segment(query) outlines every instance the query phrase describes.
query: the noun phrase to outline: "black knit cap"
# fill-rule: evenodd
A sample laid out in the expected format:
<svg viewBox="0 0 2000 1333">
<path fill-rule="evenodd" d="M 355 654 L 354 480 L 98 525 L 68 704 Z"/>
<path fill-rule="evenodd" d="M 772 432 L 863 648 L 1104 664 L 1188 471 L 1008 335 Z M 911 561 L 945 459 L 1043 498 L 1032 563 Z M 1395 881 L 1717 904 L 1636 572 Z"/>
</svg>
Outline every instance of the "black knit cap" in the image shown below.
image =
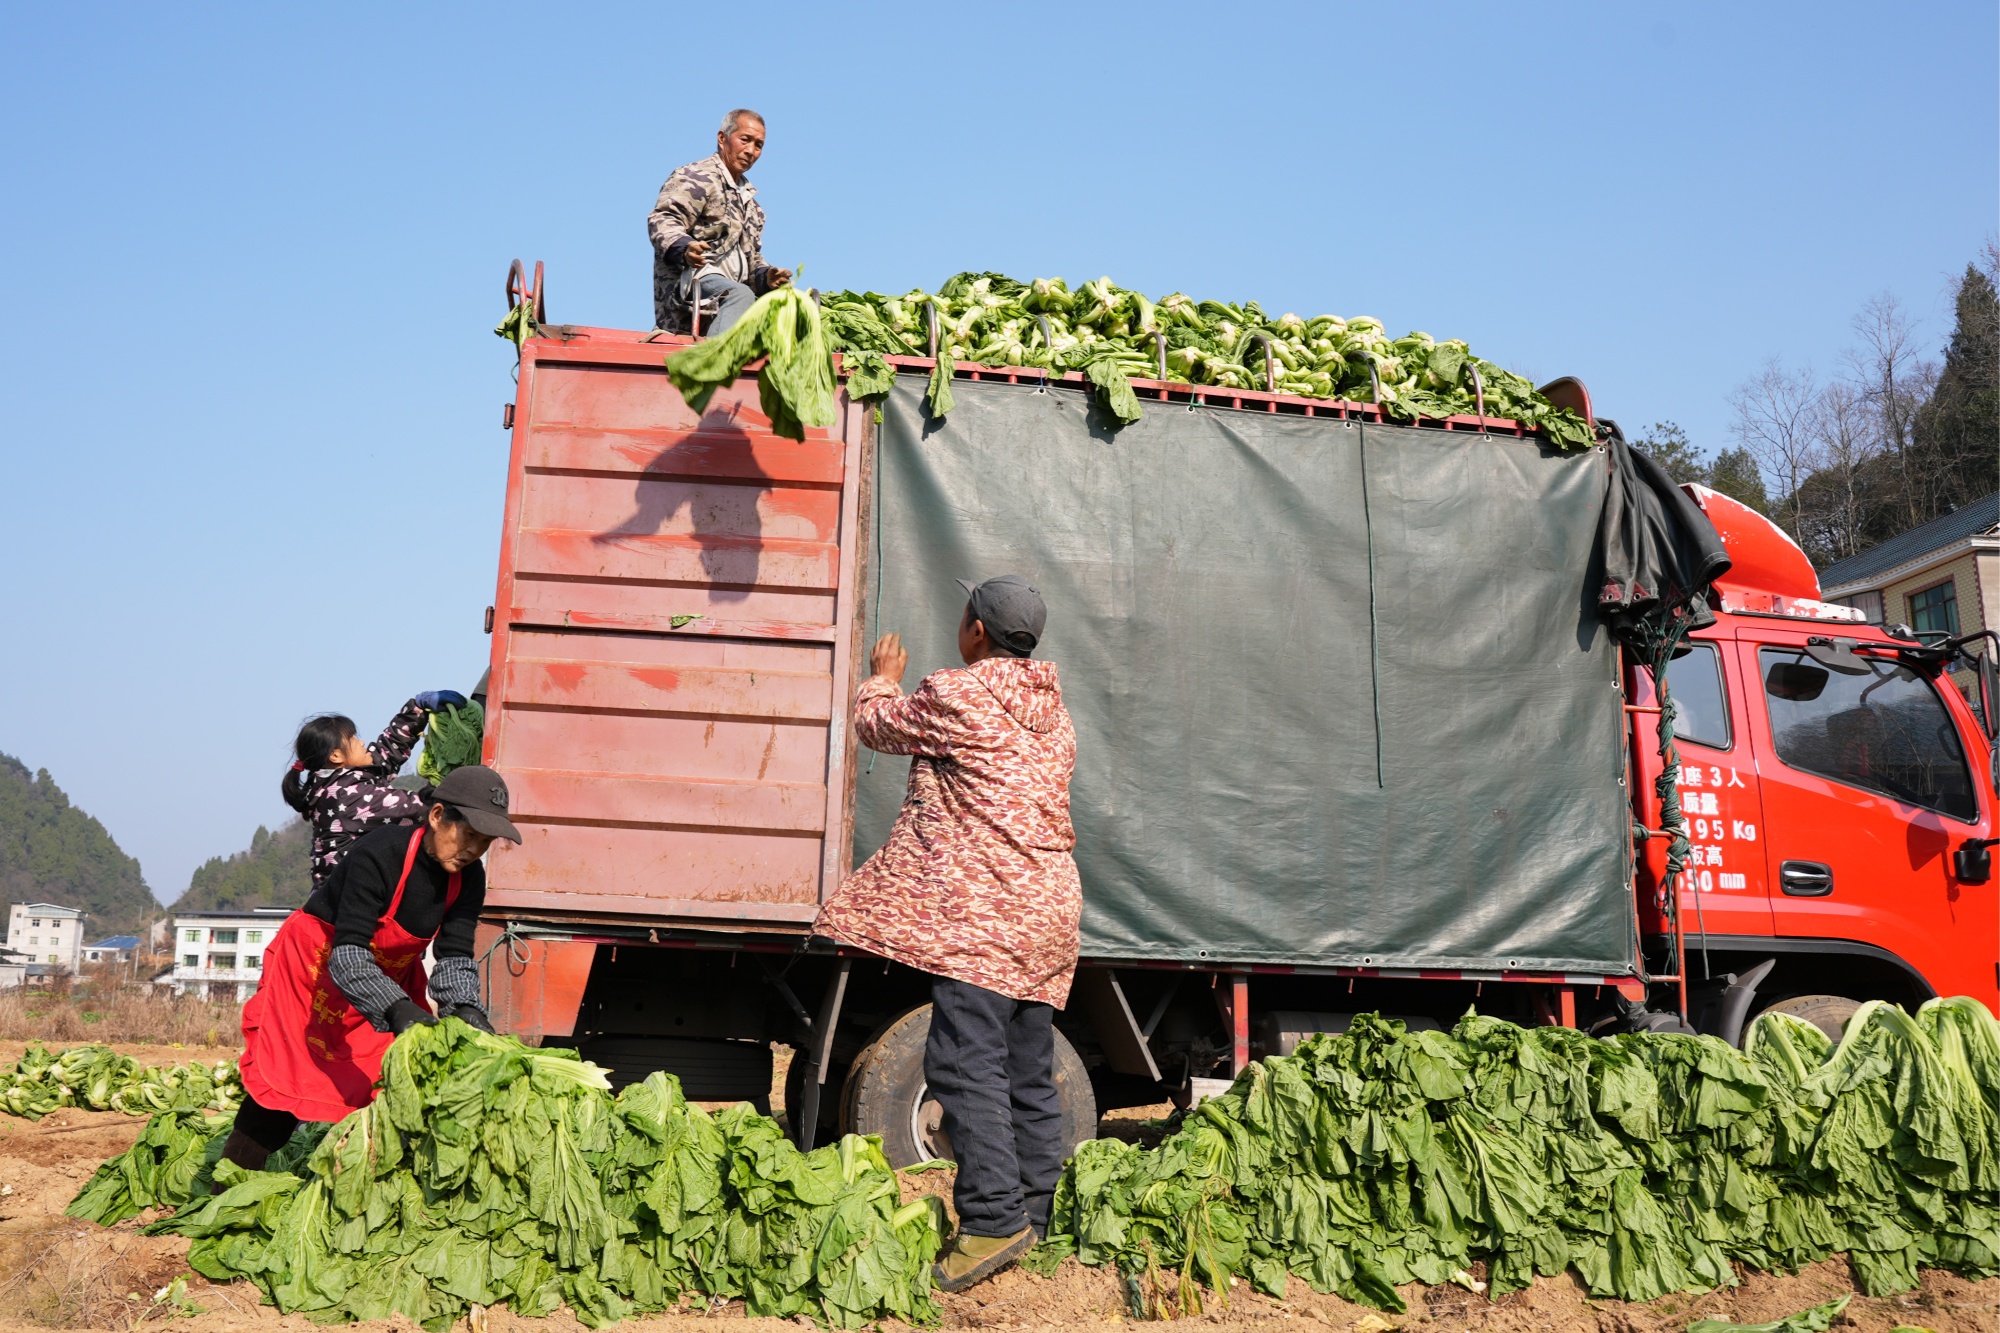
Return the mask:
<svg viewBox="0 0 2000 1333">
<path fill-rule="evenodd" d="M 1020 576 L 1002 575 L 975 585 L 963 579 L 956 580 L 967 593 L 974 617 L 984 624 L 989 638 L 997 649 L 1010 656 L 1024 658 L 1031 657 L 1045 627 L 1046 607 L 1041 595 Z"/>
</svg>

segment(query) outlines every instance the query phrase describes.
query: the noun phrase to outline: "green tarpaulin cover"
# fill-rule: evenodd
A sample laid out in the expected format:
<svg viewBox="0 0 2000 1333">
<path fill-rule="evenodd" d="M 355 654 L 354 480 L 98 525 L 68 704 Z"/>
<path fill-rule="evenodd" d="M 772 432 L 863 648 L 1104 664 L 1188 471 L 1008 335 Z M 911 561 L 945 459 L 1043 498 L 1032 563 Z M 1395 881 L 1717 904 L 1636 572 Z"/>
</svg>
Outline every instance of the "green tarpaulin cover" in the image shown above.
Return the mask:
<svg viewBox="0 0 2000 1333">
<path fill-rule="evenodd" d="M 1592 610 L 1594 543 L 1608 477 L 1601 449 L 1565 456 L 1533 441 L 1238 410 L 1157 405 L 1120 430 L 1078 391 L 960 381 L 948 420 L 927 418 L 920 379 L 903 376 L 887 398 L 877 435 L 871 634 L 899 630 L 912 656 L 906 689 L 937 668 L 958 665 L 954 634 L 965 598 L 953 579 L 1021 573 L 1044 594 L 1049 621 L 1039 656 L 1057 663 L 1079 741 L 1072 796 L 1088 958 L 1627 973 L 1636 958 L 1615 647 Z M 857 797 L 856 860 L 881 846 L 901 802 L 908 761 L 862 752 Z"/>
</svg>

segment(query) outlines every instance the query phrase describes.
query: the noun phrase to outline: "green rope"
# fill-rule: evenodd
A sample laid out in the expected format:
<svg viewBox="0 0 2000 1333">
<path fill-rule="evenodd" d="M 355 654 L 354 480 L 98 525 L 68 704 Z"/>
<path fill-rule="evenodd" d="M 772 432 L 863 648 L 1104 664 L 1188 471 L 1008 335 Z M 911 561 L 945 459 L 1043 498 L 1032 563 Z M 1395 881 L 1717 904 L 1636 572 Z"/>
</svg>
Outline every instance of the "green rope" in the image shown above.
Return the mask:
<svg viewBox="0 0 2000 1333">
<path fill-rule="evenodd" d="M 1694 620 L 1691 610 L 1683 608 L 1671 614 L 1663 631 L 1650 624 L 1635 627 L 1630 636 L 1653 683 L 1660 709 L 1657 727 L 1658 753 L 1663 764 L 1654 785 L 1661 812 L 1661 831 L 1668 836 L 1667 867 L 1655 896 L 1657 907 L 1679 936 L 1681 923 L 1678 907 L 1678 891 L 1691 847 L 1678 792 L 1681 763 L 1674 737 L 1674 724 L 1678 710 L 1667 682 L 1667 667 L 1684 642 Z M 1695 907 L 1705 978 L 1709 967 L 1703 911 L 1697 888 Z"/>
</svg>

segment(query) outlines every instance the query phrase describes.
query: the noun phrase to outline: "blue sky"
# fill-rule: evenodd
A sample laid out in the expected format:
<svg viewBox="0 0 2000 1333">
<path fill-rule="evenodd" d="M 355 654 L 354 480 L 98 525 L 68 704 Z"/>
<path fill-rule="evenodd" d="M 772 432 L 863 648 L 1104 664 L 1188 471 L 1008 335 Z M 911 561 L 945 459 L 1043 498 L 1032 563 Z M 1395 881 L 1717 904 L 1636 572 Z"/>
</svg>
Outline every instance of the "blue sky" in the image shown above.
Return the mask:
<svg viewBox="0 0 2000 1333">
<path fill-rule="evenodd" d="M 1726 393 L 1771 354 L 1833 368 L 1860 303 L 1884 290 L 1904 300 L 1933 344 L 1948 331 L 1948 284 L 1996 229 L 1996 17 L 1991 3 L 1857 4 L 1061 6 L 530 6 L 9 6 L 0 28 L 10 59 L 0 227 L 8 269 L 0 510 L 0 750 L 47 769 L 137 857 L 158 897 L 177 896 L 195 866 L 287 816 L 276 790 L 300 718 L 336 707 L 377 728 L 415 690 L 470 684 L 484 665 L 506 455 L 511 349 L 491 335 L 509 259 L 545 260 L 552 320 L 640 327 L 650 321 L 650 259 L 642 219 L 667 171 L 710 150 L 719 112 L 743 103 L 767 114 L 770 148 L 753 175 L 771 217 L 765 251 L 815 285 L 902 290 L 969 268 L 1086 279 L 1352 316 L 1453 337 L 1538 380 L 1574 373 L 1627 428 L 1671 417 L 1707 449 L 1727 443 Z"/>
</svg>

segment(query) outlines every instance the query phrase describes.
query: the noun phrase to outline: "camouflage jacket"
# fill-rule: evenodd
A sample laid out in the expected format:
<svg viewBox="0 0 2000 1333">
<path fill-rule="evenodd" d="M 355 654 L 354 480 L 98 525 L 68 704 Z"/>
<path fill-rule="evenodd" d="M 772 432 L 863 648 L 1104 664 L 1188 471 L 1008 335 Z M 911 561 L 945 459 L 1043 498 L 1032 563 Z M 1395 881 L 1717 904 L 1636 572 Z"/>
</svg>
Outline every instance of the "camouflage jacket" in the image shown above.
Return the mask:
<svg viewBox="0 0 2000 1333">
<path fill-rule="evenodd" d="M 686 309 L 678 290 L 684 270 L 683 255 L 690 242 L 706 243 L 710 256 L 706 271 L 717 272 L 762 293 L 769 266 L 760 252 L 765 213 L 755 198 L 755 187 L 746 180 L 732 188 L 729 173 L 718 154 L 677 169 L 664 182 L 647 223 L 654 250 L 656 327 L 677 331 L 685 327 Z"/>
<path fill-rule="evenodd" d="M 936 671 L 907 697 L 887 678 L 870 678 L 858 691 L 853 723 L 860 742 L 881 753 L 912 755 L 906 799 L 885 845 L 842 883 L 820 911 L 814 932 L 914 967 L 1019 999 L 1061 1006 L 1066 1002 L 1078 956 L 1081 901 L 1068 789 L 1075 759 L 1075 736 L 1053 662 L 991 657 L 968 668 Z"/>
</svg>

